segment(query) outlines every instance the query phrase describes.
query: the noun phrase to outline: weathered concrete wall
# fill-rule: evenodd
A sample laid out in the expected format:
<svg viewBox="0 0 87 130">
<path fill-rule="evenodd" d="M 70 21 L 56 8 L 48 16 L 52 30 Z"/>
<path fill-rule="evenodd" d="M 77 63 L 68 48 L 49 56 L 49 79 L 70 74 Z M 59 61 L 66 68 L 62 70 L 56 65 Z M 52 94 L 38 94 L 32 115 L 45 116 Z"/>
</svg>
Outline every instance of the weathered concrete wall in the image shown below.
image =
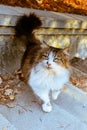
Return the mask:
<svg viewBox="0 0 87 130">
<path fill-rule="evenodd" d="M 0 42 L 0 68 L 3 68 L 8 71 L 11 72 L 15 71 L 15 70 L 20 68 L 21 60 L 24 50 L 25 50 L 23 46 L 19 44 L 21 43 L 19 42 L 14 41 L 13 43 L 13 37 L 11 36 L 0 36 L 0 37 L 2 40 Z"/>
<path fill-rule="evenodd" d="M 19 68 L 20 68 L 21 57 L 22 57 L 24 50 L 24 48 L 21 44 L 20 46 L 20 42 L 13 42 L 14 34 L 14 27 L 17 20 L 20 16 L 24 14 L 28 14 L 31 12 L 35 12 L 41 19 L 43 23 L 42 27 L 40 29 L 35 31 L 35 33 L 36 37 L 40 39 L 43 43 L 43 40 L 47 42 L 48 44 L 52 46 L 59 47 L 63 48 L 67 46 L 70 46 L 71 55 L 70 56 L 71 58 L 76 55 L 77 56 L 82 58 L 86 58 L 87 56 L 87 19 L 85 16 L 73 15 L 58 13 L 42 11 L 29 9 L 25 9 L 14 7 L 4 6 L 0 6 L 0 67 L 5 69 L 11 72 Z"/>
</svg>

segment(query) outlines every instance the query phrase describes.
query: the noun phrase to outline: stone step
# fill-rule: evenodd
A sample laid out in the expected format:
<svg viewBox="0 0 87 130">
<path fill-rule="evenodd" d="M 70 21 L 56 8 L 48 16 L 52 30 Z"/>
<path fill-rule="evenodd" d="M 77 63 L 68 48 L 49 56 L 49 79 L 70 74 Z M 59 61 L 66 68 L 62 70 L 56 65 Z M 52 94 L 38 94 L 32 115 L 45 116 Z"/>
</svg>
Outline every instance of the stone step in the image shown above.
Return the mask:
<svg viewBox="0 0 87 130">
<path fill-rule="evenodd" d="M 4 117 L 1 113 L 0 116 L 0 130 L 19 130 L 17 129 Z"/>
<path fill-rule="evenodd" d="M 52 101 L 53 107 L 53 111 L 49 113 L 45 113 L 41 110 L 41 106 L 40 103 L 38 103 L 35 97 L 29 87 L 24 86 L 24 88 L 23 92 L 18 95 L 17 98 L 16 106 L 12 108 L 7 108 L 6 106 L 0 105 L 0 113 L 2 113 L 6 119 L 7 119 L 18 128 L 18 130 L 56 130 L 87 130 L 87 94 L 83 92 L 77 88 L 74 87 L 69 84 L 67 84 L 68 89 L 61 93 L 58 98 L 57 101 L 53 102 Z M 16 130 L 14 129 L 6 129 L 9 130 Z M 1 128 L 0 130 L 2 130 Z"/>
<path fill-rule="evenodd" d="M 87 93 L 86 93 L 79 89 L 69 84 L 67 84 L 68 90 L 67 88 L 65 92 L 64 90 L 64 92 L 60 94 L 58 99 L 55 103 L 61 108 L 68 112 L 77 118 L 81 121 L 87 124 Z"/>
</svg>

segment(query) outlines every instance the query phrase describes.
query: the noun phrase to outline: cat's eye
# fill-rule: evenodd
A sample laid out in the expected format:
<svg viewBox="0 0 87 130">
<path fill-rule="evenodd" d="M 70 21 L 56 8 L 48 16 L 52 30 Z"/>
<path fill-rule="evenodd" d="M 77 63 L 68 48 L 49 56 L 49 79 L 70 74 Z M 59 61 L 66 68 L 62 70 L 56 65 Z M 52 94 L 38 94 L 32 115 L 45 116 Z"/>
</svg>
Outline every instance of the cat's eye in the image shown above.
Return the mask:
<svg viewBox="0 0 87 130">
<path fill-rule="evenodd" d="M 43 56 L 42 54 L 42 58 L 46 59 L 47 61 L 48 57 L 48 56 L 44 54 Z"/>
<path fill-rule="evenodd" d="M 41 56 L 44 58 L 46 58 L 48 56 L 44 54 L 44 55 Z"/>
<path fill-rule="evenodd" d="M 54 62 L 57 62 L 61 60 L 61 58 L 60 57 L 56 57 L 55 59 L 54 57 Z"/>
<path fill-rule="evenodd" d="M 58 58 L 54 58 L 54 60 L 52 61 L 57 62 L 58 60 Z"/>
</svg>

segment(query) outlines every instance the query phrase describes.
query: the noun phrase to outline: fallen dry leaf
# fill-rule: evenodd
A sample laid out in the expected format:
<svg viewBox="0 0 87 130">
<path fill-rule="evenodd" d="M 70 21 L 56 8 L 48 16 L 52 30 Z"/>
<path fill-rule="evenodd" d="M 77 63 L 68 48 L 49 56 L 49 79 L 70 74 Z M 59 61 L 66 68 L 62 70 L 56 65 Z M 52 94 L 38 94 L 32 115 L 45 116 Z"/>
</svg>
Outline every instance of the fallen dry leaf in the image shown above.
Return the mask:
<svg viewBox="0 0 87 130">
<path fill-rule="evenodd" d="M 6 73 L 0 73 L 0 103 L 5 104 L 5 105 L 15 100 L 17 94 L 18 94 L 23 91 L 21 91 L 22 85 L 19 79 L 19 75 L 17 74 L 17 75 L 12 75 L 8 73 L 7 74 L 7 70 Z M 18 77 L 16 76 L 18 75 Z"/>
<path fill-rule="evenodd" d="M 77 77 L 79 78 L 73 77 L 71 77 L 70 80 L 73 85 L 80 88 L 87 88 L 87 78 L 83 77 Z"/>
</svg>

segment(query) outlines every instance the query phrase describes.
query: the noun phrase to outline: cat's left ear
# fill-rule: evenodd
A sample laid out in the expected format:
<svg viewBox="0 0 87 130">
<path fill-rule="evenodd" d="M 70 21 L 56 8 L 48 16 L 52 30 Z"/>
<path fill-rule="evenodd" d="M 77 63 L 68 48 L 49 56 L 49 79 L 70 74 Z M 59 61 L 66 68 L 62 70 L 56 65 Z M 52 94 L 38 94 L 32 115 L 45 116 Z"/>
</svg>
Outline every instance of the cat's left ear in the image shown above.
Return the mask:
<svg viewBox="0 0 87 130">
<path fill-rule="evenodd" d="M 44 40 L 42 44 L 41 43 L 41 48 L 49 48 L 49 46 Z"/>
<path fill-rule="evenodd" d="M 71 48 L 67 47 L 63 49 L 63 53 L 68 57 L 70 56 L 70 49 Z"/>
</svg>

